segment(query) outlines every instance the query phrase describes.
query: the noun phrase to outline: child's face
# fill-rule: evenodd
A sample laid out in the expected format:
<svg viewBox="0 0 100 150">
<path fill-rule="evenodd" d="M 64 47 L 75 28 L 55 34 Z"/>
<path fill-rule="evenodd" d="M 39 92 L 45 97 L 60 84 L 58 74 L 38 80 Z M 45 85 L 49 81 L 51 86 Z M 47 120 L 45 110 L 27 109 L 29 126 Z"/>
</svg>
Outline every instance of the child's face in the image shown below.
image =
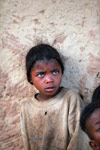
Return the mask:
<svg viewBox="0 0 100 150">
<path fill-rule="evenodd" d="M 39 92 L 38 99 L 41 100 L 45 100 L 50 98 L 54 96 L 58 90 L 61 82 L 62 77 L 62 73 L 60 65 L 55 59 L 52 59 L 48 61 L 44 60 L 40 60 L 36 62 L 31 70 L 31 79 L 36 88 L 38 89 L 40 93 Z"/>
<path fill-rule="evenodd" d="M 100 108 L 99 108 L 95 110 L 89 118 L 86 123 L 86 128 L 89 134 L 89 135 L 94 139 L 90 141 L 90 145 L 93 149 L 94 150 L 100 150 Z"/>
</svg>

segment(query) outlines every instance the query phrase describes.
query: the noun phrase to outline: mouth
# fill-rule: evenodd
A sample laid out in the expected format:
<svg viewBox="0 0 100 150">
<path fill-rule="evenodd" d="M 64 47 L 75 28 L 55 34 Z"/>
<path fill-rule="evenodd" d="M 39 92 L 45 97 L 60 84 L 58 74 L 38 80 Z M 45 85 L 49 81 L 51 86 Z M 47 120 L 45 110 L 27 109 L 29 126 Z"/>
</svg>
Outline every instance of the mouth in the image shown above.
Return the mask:
<svg viewBox="0 0 100 150">
<path fill-rule="evenodd" d="M 47 87 L 46 90 L 47 92 L 51 92 L 55 91 L 55 87 Z"/>
</svg>

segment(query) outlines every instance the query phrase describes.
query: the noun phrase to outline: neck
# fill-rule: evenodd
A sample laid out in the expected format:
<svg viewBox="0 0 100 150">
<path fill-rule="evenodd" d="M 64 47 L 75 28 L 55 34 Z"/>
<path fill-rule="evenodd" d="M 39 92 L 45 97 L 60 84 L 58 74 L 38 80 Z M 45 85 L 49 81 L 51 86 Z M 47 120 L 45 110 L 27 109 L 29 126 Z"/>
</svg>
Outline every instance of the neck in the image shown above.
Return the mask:
<svg viewBox="0 0 100 150">
<path fill-rule="evenodd" d="M 61 91 L 62 87 L 59 87 L 59 88 L 54 95 L 44 95 L 40 93 L 39 92 L 36 96 L 36 99 L 39 101 L 45 101 L 55 96 Z"/>
</svg>

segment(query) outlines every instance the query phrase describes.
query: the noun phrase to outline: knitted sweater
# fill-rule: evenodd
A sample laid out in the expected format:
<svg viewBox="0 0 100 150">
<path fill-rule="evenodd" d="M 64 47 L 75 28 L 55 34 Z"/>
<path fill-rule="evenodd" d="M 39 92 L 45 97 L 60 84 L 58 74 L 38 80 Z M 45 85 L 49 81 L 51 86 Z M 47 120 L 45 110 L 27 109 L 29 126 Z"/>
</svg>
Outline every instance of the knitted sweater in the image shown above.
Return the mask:
<svg viewBox="0 0 100 150">
<path fill-rule="evenodd" d="M 86 136 L 80 129 L 79 122 L 81 109 L 83 109 L 83 103 L 78 95 L 74 92 L 65 88 L 62 88 L 61 92 L 57 95 L 50 99 L 45 101 L 38 101 L 34 96 L 33 98 L 22 103 L 21 116 L 21 128 L 23 139 L 24 145 L 24 149 L 27 150 L 89 150 L 89 148 L 87 145 Z"/>
</svg>

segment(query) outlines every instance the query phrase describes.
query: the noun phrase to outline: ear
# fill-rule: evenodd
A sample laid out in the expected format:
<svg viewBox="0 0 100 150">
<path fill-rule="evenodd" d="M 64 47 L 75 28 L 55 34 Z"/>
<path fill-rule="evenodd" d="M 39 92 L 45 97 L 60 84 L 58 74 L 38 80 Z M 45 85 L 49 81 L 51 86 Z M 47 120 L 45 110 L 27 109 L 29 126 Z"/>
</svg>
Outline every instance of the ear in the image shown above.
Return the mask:
<svg viewBox="0 0 100 150">
<path fill-rule="evenodd" d="M 89 144 L 92 148 L 94 150 L 100 150 L 100 148 L 97 143 L 93 140 L 90 140 Z"/>
<path fill-rule="evenodd" d="M 32 80 L 29 81 L 30 83 L 31 84 L 33 85 L 33 84 Z"/>
<path fill-rule="evenodd" d="M 33 86 L 33 82 L 31 81 L 30 82 Z"/>
</svg>

